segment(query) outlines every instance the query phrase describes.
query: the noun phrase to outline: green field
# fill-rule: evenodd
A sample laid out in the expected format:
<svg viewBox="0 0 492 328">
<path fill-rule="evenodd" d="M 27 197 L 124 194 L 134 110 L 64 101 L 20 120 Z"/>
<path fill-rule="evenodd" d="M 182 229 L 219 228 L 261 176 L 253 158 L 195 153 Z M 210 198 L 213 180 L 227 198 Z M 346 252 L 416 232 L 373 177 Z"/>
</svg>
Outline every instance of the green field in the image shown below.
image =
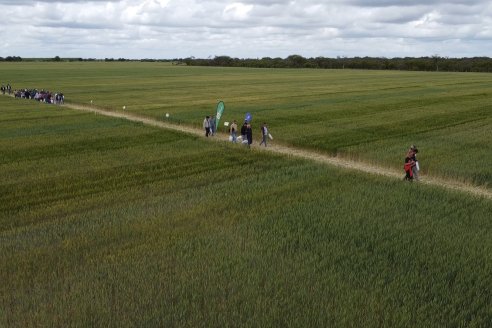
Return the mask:
<svg viewBox="0 0 492 328">
<path fill-rule="evenodd" d="M 420 160 L 423 173 L 448 179 L 456 179 L 492 189 L 492 114 L 492 74 L 380 71 L 272 69 L 219 68 L 174 66 L 164 63 L 1 63 L 0 68 L 0 80 L 10 81 L 14 87 L 63 90 L 69 102 L 95 105 L 112 110 L 121 110 L 124 105 L 128 111 L 163 120 L 168 112 L 171 121 L 198 127 L 206 114 L 212 114 L 219 98 L 227 103 L 223 121 L 235 119 L 241 122 L 246 112 L 253 113 L 253 126 L 257 131 L 263 121 L 268 122 L 276 141 L 321 152 L 373 163 L 379 166 L 401 169 L 405 152 L 412 143 L 420 148 Z"/>
<path fill-rule="evenodd" d="M 203 326 L 300 327 L 489 327 L 492 322 L 492 202 L 457 192 L 367 175 L 207 140 L 126 121 L 0 96 L 0 282 L 0 326 L 17 327 L 113 326 L 118 327 L 199 327 Z M 404 134 L 368 143 L 372 148 L 367 154 L 361 150 L 364 143 L 343 146 L 342 137 L 336 142 L 322 135 L 323 147 L 315 143 L 317 133 L 308 134 L 322 116 L 321 94 L 312 95 L 312 103 L 306 110 L 313 121 L 298 116 L 298 124 L 288 123 L 310 96 L 306 90 L 301 101 L 292 94 L 290 113 L 287 100 L 259 92 L 269 82 L 273 91 L 283 78 L 293 94 L 299 82 L 293 76 L 315 81 L 318 75 L 318 87 L 335 76 L 347 86 L 359 79 L 360 95 L 354 90 L 350 98 L 371 96 L 361 88 L 384 83 L 382 76 L 400 76 L 406 73 L 368 72 L 230 70 L 163 66 L 156 64 L 81 64 L 0 66 L 0 80 L 17 70 L 21 83 L 52 89 L 62 88 L 69 100 L 79 104 L 89 95 L 99 105 L 118 110 L 122 99 L 131 111 L 158 118 L 169 110 L 176 121 L 192 125 L 201 123 L 203 111 L 212 110 L 218 95 L 202 100 L 206 87 L 226 90 L 230 97 L 237 84 L 237 102 L 225 99 L 230 118 L 251 110 L 258 120 L 268 120 L 281 142 L 331 152 L 331 143 L 338 143 L 337 152 L 391 166 L 393 158 L 376 155 L 399 138 L 402 142 L 394 165 L 398 165 L 408 142 Z M 437 128 L 419 134 L 423 162 L 435 163 L 435 173 L 490 185 L 490 164 L 479 168 L 483 181 L 470 174 L 472 158 L 488 159 L 490 116 L 455 125 L 453 135 L 441 120 L 430 121 Z M 455 172 L 446 171 L 448 164 L 425 156 L 426 152 L 440 144 L 448 146 L 450 139 L 468 145 L 456 159 L 464 166 Z M 327 107 L 325 122 L 341 128 L 344 122 L 362 120 L 361 107 L 342 116 L 342 107 L 348 105 L 349 92 L 335 92 L 340 108 Z M 430 86 L 438 79 L 451 85 L 451 75 L 408 73 L 408 79 L 427 79 Z M 128 83 L 130 76 L 166 91 L 149 100 L 146 88 Z M 464 74 L 459 76 L 487 92 L 487 75 Z M 476 97 L 469 96 L 479 118 L 489 106 Z M 463 104 L 442 114 L 443 118 L 468 112 Z M 385 116 L 396 120 L 397 112 L 373 113 L 374 125 Z M 307 136 L 296 141 L 289 131 L 300 124 L 297 134 Z M 420 112 L 443 110 L 438 103 Z M 345 134 L 346 140 L 360 135 L 354 125 L 354 135 Z M 272 104 L 270 109 L 259 110 L 267 100 Z M 183 87 L 196 80 L 195 87 Z M 94 91 L 106 86 L 107 92 Z"/>
</svg>

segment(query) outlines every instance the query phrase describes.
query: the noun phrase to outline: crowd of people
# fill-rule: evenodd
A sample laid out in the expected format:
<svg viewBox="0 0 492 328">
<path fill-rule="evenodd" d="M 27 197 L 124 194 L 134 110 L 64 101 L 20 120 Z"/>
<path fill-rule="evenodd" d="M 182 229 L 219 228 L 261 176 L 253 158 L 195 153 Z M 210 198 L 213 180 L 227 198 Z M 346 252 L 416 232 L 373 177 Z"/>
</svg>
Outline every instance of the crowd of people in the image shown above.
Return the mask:
<svg viewBox="0 0 492 328">
<path fill-rule="evenodd" d="M 13 92 L 15 98 L 30 99 L 46 103 L 53 104 L 63 104 L 65 99 L 64 94 L 59 92 L 57 93 L 53 93 L 49 91 L 45 90 L 29 89 L 24 89 L 16 90 L 12 91 L 12 87 L 9 82 L 7 85 L 2 84 L 0 89 L 3 95 L 7 94 L 11 96 Z"/>
<path fill-rule="evenodd" d="M 237 122 L 235 119 L 229 127 L 229 134 L 230 132 L 229 140 L 234 143 L 240 142 L 246 145 L 249 149 L 253 141 L 253 134 L 251 124 L 249 121 L 245 120 L 240 130 L 240 134 L 238 137 L 238 127 Z M 217 133 L 216 119 L 214 115 L 209 115 L 211 116 L 206 116 L 203 122 L 203 128 L 205 132 L 205 137 L 213 136 Z M 260 146 L 263 145 L 267 148 L 267 141 L 271 136 L 268 131 L 268 126 L 264 122 L 261 128 L 262 141 L 260 142 Z"/>
<path fill-rule="evenodd" d="M 42 102 L 50 104 L 63 104 L 65 99 L 63 93 L 53 93 L 49 91 L 45 90 L 29 89 L 25 89 L 21 90 L 16 90 L 14 93 L 15 98 L 31 99 Z"/>
</svg>

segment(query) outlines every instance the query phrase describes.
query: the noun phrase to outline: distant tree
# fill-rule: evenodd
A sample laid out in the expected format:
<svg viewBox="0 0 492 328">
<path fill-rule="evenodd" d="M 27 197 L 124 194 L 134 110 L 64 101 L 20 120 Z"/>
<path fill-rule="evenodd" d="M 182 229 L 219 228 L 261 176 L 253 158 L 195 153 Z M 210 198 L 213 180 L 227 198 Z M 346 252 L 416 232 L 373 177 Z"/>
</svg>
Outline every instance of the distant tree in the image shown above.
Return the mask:
<svg viewBox="0 0 492 328">
<path fill-rule="evenodd" d="M 7 56 L 5 59 L 5 61 L 12 62 L 18 62 L 22 61 L 22 58 L 18 56 Z"/>
<path fill-rule="evenodd" d="M 60 60 L 62 59 L 58 56 L 55 56 L 53 59 L 53 61 L 58 62 L 62 61 Z"/>
<path fill-rule="evenodd" d="M 233 62 L 234 62 L 232 58 L 228 56 L 217 56 L 212 60 L 211 64 L 215 66 L 232 66 Z"/>
<path fill-rule="evenodd" d="M 295 68 L 299 68 L 304 67 L 307 61 L 307 59 L 299 55 L 291 55 L 287 57 L 286 60 L 288 67 Z"/>
</svg>

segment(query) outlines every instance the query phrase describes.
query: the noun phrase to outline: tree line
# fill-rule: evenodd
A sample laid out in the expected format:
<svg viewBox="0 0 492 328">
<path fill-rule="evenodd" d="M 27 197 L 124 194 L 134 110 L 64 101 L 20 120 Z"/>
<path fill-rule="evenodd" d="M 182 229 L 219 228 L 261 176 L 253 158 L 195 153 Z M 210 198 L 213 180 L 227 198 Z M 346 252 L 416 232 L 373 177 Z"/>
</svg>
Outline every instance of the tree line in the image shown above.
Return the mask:
<svg viewBox="0 0 492 328">
<path fill-rule="evenodd" d="M 486 57 L 475 57 L 455 58 L 443 57 L 436 55 L 425 57 L 411 57 L 395 58 L 373 57 L 338 57 L 334 58 L 320 57 L 314 57 L 308 58 L 298 55 L 291 55 L 285 58 L 275 57 L 277 58 L 266 57 L 253 59 L 249 58 L 234 58 L 227 56 L 216 56 L 213 58 L 202 59 L 193 57 L 186 58 L 166 59 L 143 59 L 107 58 L 103 59 L 87 58 L 61 58 L 58 56 L 51 58 L 24 59 L 17 56 L 0 57 L 0 61 L 14 62 L 25 61 L 89 61 L 122 62 L 129 61 L 152 62 L 171 62 L 176 65 L 201 66 L 242 67 L 267 68 L 301 68 L 324 69 L 353 69 L 386 70 L 425 71 L 470 72 L 492 72 L 492 58 Z"/>
<path fill-rule="evenodd" d="M 472 72 L 492 72 L 492 58 L 487 57 L 455 58 L 441 57 L 436 55 L 427 57 L 384 58 L 378 57 L 346 57 L 328 58 L 324 57 L 306 58 L 299 55 L 292 55 L 285 58 L 278 58 L 264 57 L 260 59 L 244 59 L 234 58 L 227 56 L 217 56 L 213 58 L 205 59 L 198 59 L 193 57 L 182 59 L 182 62 L 190 66 L 212 66 L 235 67 L 278 68 L 302 68 L 325 69 L 356 69 L 389 70 L 424 71 Z"/>
<path fill-rule="evenodd" d="M 0 61 L 15 62 L 16 62 L 22 61 L 22 58 L 17 56 L 8 56 L 4 58 L 2 57 L 0 57 Z"/>
<path fill-rule="evenodd" d="M 18 56 L 9 56 L 4 58 L 0 56 L 0 62 L 62 62 L 97 62 L 158 62 L 171 62 L 176 65 L 183 64 L 183 59 L 147 59 L 149 58 L 141 59 L 137 59 L 115 58 L 106 58 L 102 59 L 94 58 L 80 58 L 82 57 L 74 58 L 61 58 L 60 56 L 56 56 L 52 58 L 22 58 Z"/>
</svg>

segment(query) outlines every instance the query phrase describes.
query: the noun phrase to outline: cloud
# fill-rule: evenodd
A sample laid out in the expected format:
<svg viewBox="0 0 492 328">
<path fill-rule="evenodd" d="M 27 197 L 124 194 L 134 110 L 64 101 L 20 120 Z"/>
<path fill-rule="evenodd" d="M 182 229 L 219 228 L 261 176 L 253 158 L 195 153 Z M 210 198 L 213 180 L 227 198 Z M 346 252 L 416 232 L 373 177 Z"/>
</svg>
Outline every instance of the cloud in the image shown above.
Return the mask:
<svg viewBox="0 0 492 328">
<path fill-rule="evenodd" d="M 429 6 L 452 5 L 471 5 L 478 4 L 486 2 L 482 0 L 419 0 L 373 0 L 369 1 L 363 0 L 349 0 L 344 2 L 359 7 L 403 7 L 401 8 L 423 5 Z"/>
<path fill-rule="evenodd" d="M 83 0 L 34 0 L 36 1 L 30 0 L 0 0 L 0 5 L 27 5 L 32 6 L 38 4 L 46 3 L 50 4 L 57 3 L 66 3 L 64 4 L 73 3 L 100 3 L 105 2 L 103 3 L 112 2 L 121 2 L 121 0 L 93 0 L 89 1 Z"/>
<path fill-rule="evenodd" d="M 306 56 L 421 56 L 437 53 L 448 56 L 492 56 L 492 51 L 488 45 L 492 38 L 492 5 L 490 1 L 470 0 L 377 0 L 373 1 L 353 0 L 312 1 L 306 0 L 235 0 L 143 0 L 87 1 L 79 0 L 57 1 L 0 0 L 0 56 L 15 55 L 26 57 L 59 55 L 81 57 L 170 58 L 191 56 L 204 57 L 222 54 L 237 57 L 284 57 L 294 53 Z"/>
<path fill-rule="evenodd" d="M 228 5 L 224 8 L 223 13 L 223 19 L 227 21 L 228 20 L 235 20 L 240 21 L 249 19 L 249 15 L 254 6 L 250 4 L 244 4 L 239 2 L 235 2 L 233 3 Z"/>
</svg>

